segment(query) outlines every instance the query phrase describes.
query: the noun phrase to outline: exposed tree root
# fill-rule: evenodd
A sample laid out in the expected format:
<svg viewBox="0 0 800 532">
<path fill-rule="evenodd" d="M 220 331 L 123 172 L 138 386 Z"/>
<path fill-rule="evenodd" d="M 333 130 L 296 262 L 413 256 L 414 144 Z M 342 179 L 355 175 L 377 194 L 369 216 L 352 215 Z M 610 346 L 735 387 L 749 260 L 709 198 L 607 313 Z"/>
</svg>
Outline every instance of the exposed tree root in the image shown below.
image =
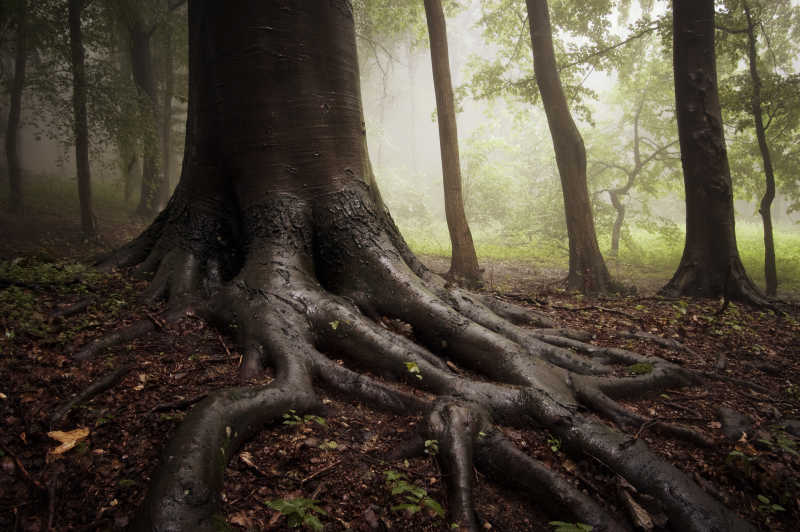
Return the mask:
<svg viewBox="0 0 800 532">
<path fill-rule="evenodd" d="M 121 380 L 135 367 L 133 364 L 127 364 L 115 369 L 92 383 L 85 389 L 73 398 L 57 409 L 56 409 L 50 419 L 51 424 L 56 424 L 76 406 L 100 394 L 116 385 Z"/>
<path fill-rule="evenodd" d="M 707 445 L 708 439 L 692 430 L 633 414 L 614 401 L 696 382 L 698 377 L 661 359 L 586 343 L 587 333 L 558 328 L 546 315 L 529 319 L 514 305 L 454 288 L 425 269 L 409 252 L 364 185 L 356 184 L 312 201 L 285 194 L 241 210 L 241 239 L 201 240 L 175 247 L 176 238 L 193 230 L 180 224 L 197 217 L 162 215 L 141 238 L 106 261 L 113 265 L 136 265 L 155 274 L 149 296 L 169 299 L 167 321 L 179 318 L 188 309 L 231 333 L 244 354 L 243 377 L 257 376 L 266 365 L 275 368 L 275 379 L 269 385 L 243 387 L 214 392 L 192 409 L 169 443 L 133 529 L 142 530 L 215 530 L 221 519 L 219 497 L 226 463 L 245 440 L 289 411 L 306 412 L 319 407 L 314 385 L 333 389 L 377 408 L 427 416 L 426 438 L 438 440 L 438 459 L 447 486 L 449 519 L 467 530 L 478 530 L 472 494 L 474 465 L 488 476 L 528 492 L 555 519 L 572 519 L 593 525 L 596 530 L 629 530 L 632 525 L 561 476 L 514 447 L 493 424 L 544 428 L 562 440 L 566 452 L 594 457 L 643 493 L 654 498 L 674 531 L 744 531 L 753 529 L 668 462 L 652 453 L 636 434 L 651 427 Z M 94 341 L 76 356 L 87 358 L 104 348 L 154 329 L 150 319 Z M 385 316 L 403 321 L 412 327 L 408 336 L 384 328 L 376 318 Z M 613 376 L 623 366 L 647 367 L 647 373 L 629 377 Z M 591 410 L 635 434 L 616 431 L 585 411 Z M 202 224 L 230 236 L 236 232 L 215 219 Z M 361 370 L 381 375 L 385 381 L 366 376 Z M 520 324 L 539 326 L 545 329 L 522 328 Z"/>
</svg>

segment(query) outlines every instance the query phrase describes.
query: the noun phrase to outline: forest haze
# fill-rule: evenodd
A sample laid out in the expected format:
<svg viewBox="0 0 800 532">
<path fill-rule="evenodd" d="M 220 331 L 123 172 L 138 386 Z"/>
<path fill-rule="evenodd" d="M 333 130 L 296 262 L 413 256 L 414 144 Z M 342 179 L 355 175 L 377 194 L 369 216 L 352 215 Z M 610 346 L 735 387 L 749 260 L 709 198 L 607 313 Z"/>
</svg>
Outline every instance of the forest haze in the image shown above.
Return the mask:
<svg viewBox="0 0 800 532">
<path fill-rule="evenodd" d="M 800 4 L 795 0 L 230 0 L 4 0 L 0 9 L 0 113 L 5 156 L 0 161 L 0 415 L 8 429 L 0 438 L 0 528 L 14 530 L 247 530 L 300 528 L 316 530 L 558 530 L 789 531 L 800 518 L 800 230 Z"/>
</svg>

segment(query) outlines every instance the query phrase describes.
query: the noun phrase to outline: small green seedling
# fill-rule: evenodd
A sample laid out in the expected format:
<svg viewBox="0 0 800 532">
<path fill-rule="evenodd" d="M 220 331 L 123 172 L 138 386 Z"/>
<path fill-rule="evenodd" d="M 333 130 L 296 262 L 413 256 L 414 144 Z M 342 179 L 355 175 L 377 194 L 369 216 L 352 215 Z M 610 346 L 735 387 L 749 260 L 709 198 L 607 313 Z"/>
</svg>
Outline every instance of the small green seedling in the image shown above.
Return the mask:
<svg viewBox="0 0 800 532">
<path fill-rule="evenodd" d="M 786 511 L 784 507 L 778 504 L 773 504 L 769 498 L 761 494 L 756 497 L 761 504 L 756 508 L 760 513 L 768 515 Z"/>
<path fill-rule="evenodd" d="M 553 526 L 554 532 L 590 532 L 593 530 L 593 526 L 580 522 L 572 523 L 560 521 L 552 521 L 548 523 Z"/>
<path fill-rule="evenodd" d="M 282 415 L 284 425 L 293 426 L 304 424 L 312 421 L 322 426 L 326 426 L 326 422 L 325 419 L 319 416 L 311 414 L 307 414 L 302 416 L 298 415 L 296 411 L 293 409 Z"/>
<path fill-rule="evenodd" d="M 429 439 L 431 440 L 426 440 L 424 444 L 425 448 L 425 453 L 429 455 L 434 456 L 438 454 L 439 449 L 438 444 L 438 440 L 434 439 Z"/>
<path fill-rule="evenodd" d="M 392 496 L 401 496 L 405 502 L 392 506 L 390 509 L 396 512 L 401 511 L 405 511 L 412 515 L 418 512 L 424 507 L 433 511 L 438 517 L 443 518 L 445 515 L 443 508 L 438 502 L 429 496 L 424 488 L 408 482 L 405 475 L 396 471 L 391 470 L 385 472 L 387 486 L 391 491 Z"/>
<path fill-rule="evenodd" d="M 548 435 L 547 443 L 552 452 L 558 452 L 561 448 L 561 442 L 560 438 L 550 435 Z"/>
<path fill-rule="evenodd" d="M 421 380 L 423 378 L 421 374 L 421 370 L 416 362 L 405 362 L 406 369 L 413 375 L 417 378 Z"/>
<path fill-rule="evenodd" d="M 287 517 L 287 522 L 290 527 L 295 528 L 305 525 L 318 532 L 323 530 L 324 526 L 319 519 L 316 514 L 327 516 L 327 512 L 318 506 L 318 501 L 310 499 L 300 498 L 294 499 L 282 499 L 264 502 L 267 506 Z"/>
</svg>

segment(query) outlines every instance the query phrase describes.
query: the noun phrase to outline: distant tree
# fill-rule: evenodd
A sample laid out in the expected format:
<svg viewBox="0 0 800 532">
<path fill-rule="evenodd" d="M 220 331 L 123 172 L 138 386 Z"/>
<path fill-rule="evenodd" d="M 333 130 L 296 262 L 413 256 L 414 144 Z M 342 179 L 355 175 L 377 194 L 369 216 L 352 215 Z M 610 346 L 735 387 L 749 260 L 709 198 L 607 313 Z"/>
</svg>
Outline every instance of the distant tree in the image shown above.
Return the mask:
<svg viewBox="0 0 800 532">
<path fill-rule="evenodd" d="M 681 157 L 676 153 L 678 143 L 674 110 L 674 93 L 670 85 L 672 73 L 664 65 L 664 59 L 660 46 L 656 47 L 653 39 L 641 39 L 627 47 L 627 61 L 617 73 L 618 82 L 611 97 L 617 119 L 612 129 L 603 129 L 589 141 L 591 156 L 589 176 L 595 190 L 594 195 L 607 194 L 614 211 L 611 233 L 610 255 L 617 258 L 627 212 L 627 197 L 640 190 L 640 222 L 650 222 L 653 217 L 649 214 L 645 198 L 654 196 L 672 188 L 674 181 L 668 178 L 673 174 L 677 175 L 677 163 Z M 674 225 L 661 216 L 660 227 L 667 228 Z"/>
<path fill-rule="evenodd" d="M 553 43 L 547 0 L 527 0 L 534 64 L 534 71 L 549 125 L 562 184 L 569 241 L 569 269 L 567 284 L 568 289 L 586 292 L 608 292 L 619 287 L 612 280 L 598 246 L 586 176 L 587 163 L 583 140 L 571 115 L 565 94 L 560 81 Z"/>
<path fill-rule="evenodd" d="M 443 177 L 445 209 L 452 247 L 451 264 L 448 276 L 471 285 L 479 283 L 482 275 L 478 263 L 473 241 L 464 208 L 457 128 L 453 93 L 450 70 L 445 17 L 440 0 L 424 0 L 429 32 L 433 75 L 435 92 Z"/>
<path fill-rule="evenodd" d="M 717 84 L 714 25 L 714 0 L 673 0 L 674 52 L 673 62 L 678 126 L 684 178 L 686 205 L 686 240 L 682 258 L 675 274 L 662 290 L 664 294 L 709 297 L 721 296 L 758 303 L 765 303 L 763 296 L 749 278 L 740 260 L 736 242 L 731 177 L 728 163 Z"/>
<path fill-rule="evenodd" d="M 5 139 L 5 144 L 9 183 L 9 208 L 12 213 L 20 213 L 23 209 L 22 176 L 19 154 L 19 133 L 22 108 L 22 97 L 25 85 L 26 67 L 28 52 L 28 15 L 27 0 L 17 0 L 5 6 L 8 23 L 15 27 L 14 73 L 10 83 L 10 100 Z"/>
<path fill-rule="evenodd" d="M 81 23 L 81 14 L 85 0 L 69 0 L 68 9 L 71 58 L 71 65 L 73 80 L 73 102 L 75 137 L 75 147 L 81 221 L 81 226 L 85 236 L 92 238 L 96 235 L 96 222 L 92 210 L 91 177 L 89 162 L 89 136 L 87 112 L 87 84 L 85 68 L 85 52 L 83 42 Z"/>
<path fill-rule="evenodd" d="M 798 76 L 791 73 L 798 50 L 795 40 L 800 29 L 800 11 L 788 0 L 775 0 L 768 2 L 757 0 L 728 0 L 715 25 L 721 38 L 717 47 L 732 66 L 733 72 L 727 79 L 727 87 L 722 93 L 722 102 L 727 116 L 732 117 L 740 143 L 743 139 L 747 145 L 751 137 L 742 134 L 746 129 L 755 132 L 754 149 L 759 154 L 761 171 L 757 177 L 747 170 L 749 164 L 739 164 L 735 176 L 740 182 L 740 189 L 760 197 L 758 210 L 762 218 L 764 234 L 766 294 L 772 296 L 776 295 L 778 283 L 771 210 L 776 194 L 776 155 L 779 162 L 787 150 L 786 141 L 780 137 L 789 137 L 789 147 L 798 127 L 800 114 L 796 111 Z M 747 150 L 733 151 L 749 160 Z M 745 72 L 738 66 L 745 57 L 747 66 Z M 796 175 L 796 170 L 784 169 L 791 176 Z M 759 35 L 763 40 L 763 45 L 759 45 Z"/>
</svg>

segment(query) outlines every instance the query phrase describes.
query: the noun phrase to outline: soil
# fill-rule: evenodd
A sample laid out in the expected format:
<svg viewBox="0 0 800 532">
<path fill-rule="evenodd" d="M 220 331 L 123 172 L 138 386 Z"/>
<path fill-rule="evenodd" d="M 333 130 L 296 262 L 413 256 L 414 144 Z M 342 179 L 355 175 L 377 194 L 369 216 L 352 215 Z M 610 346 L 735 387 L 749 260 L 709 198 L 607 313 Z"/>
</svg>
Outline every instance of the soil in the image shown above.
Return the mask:
<svg viewBox="0 0 800 532">
<path fill-rule="evenodd" d="M 111 530 L 125 528 L 140 504 L 164 443 L 193 404 L 211 390 L 238 385 L 239 347 L 192 315 L 170 326 L 160 320 L 161 307 L 141 305 L 136 298 L 148 283 L 124 271 L 101 275 L 80 264 L 98 252 L 121 244 L 142 228 L 142 224 L 107 225 L 100 244 L 82 241 L 77 226 L 54 216 L 19 223 L 0 218 L 0 421 L 0 531 Z M 720 301 L 658 298 L 647 286 L 637 296 L 591 299 L 562 291 L 558 282 L 565 272 L 540 271 L 525 263 L 482 261 L 497 295 L 547 314 L 562 325 L 593 332 L 596 344 L 618 346 L 657 356 L 711 375 L 702 386 L 665 391 L 625 406 L 653 418 L 686 424 L 714 439 L 714 447 L 702 448 L 668 438 L 643 425 L 637 435 L 699 482 L 701 486 L 762 530 L 796 531 L 800 513 L 800 312 L 796 306 L 779 313 L 730 304 L 719 316 Z M 233 458 L 227 467 L 223 512 L 233 529 L 288 530 L 286 501 L 318 501 L 301 515 L 315 515 L 326 530 L 444 530 L 449 524 L 435 511 L 446 499 L 436 460 L 436 442 L 416 442 L 417 418 L 387 414 L 320 389 L 326 411 L 311 416 L 287 411 L 281 423 L 266 427 Z M 625 482 L 593 457 L 566 455 L 557 439 L 542 431 L 502 429 L 522 449 L 569 477 L 577 486 L 622 512 L 628 511 L 623 496 Z M 485 530 L 552 530 L 561 516 L 548 514 L 536 502 L 491 483 L 477 473 L 477 510 Z M 154 320 L 155 331 L 131 343 L 108 349 L 99 359 L 76 362 L 70 355 L 96 336 L 141 319 Z M 72 408 L 60 421 L 52 422 L 54 411 L 94 382 L 128 362 L 133 367 L 114 387 Z M 51 431 L 70 431 L 88 428 L 71 449 L 59 453 Z M 622 334 L 633 329 L 680 342 L 684 348 L 666 347 L 651 339 L 630 338 Z M 439 258 L 422 257 L 435 271 L 445 271 L 449 263 Z M 65 318 L 57 314 L 80 302 L 85 310 Z M 734 410 L 733 420 L 723 419 L 719 408 Z M 403 480 L 418 487 L 402 494 Z M 427 453 L 402 453 L 415 447 L 427 449 Z M 633 374 L 638 368 L 620 368 L 620 372 Z M 257 382 L 270 381 L 268 373 Z"/>
</svg>

